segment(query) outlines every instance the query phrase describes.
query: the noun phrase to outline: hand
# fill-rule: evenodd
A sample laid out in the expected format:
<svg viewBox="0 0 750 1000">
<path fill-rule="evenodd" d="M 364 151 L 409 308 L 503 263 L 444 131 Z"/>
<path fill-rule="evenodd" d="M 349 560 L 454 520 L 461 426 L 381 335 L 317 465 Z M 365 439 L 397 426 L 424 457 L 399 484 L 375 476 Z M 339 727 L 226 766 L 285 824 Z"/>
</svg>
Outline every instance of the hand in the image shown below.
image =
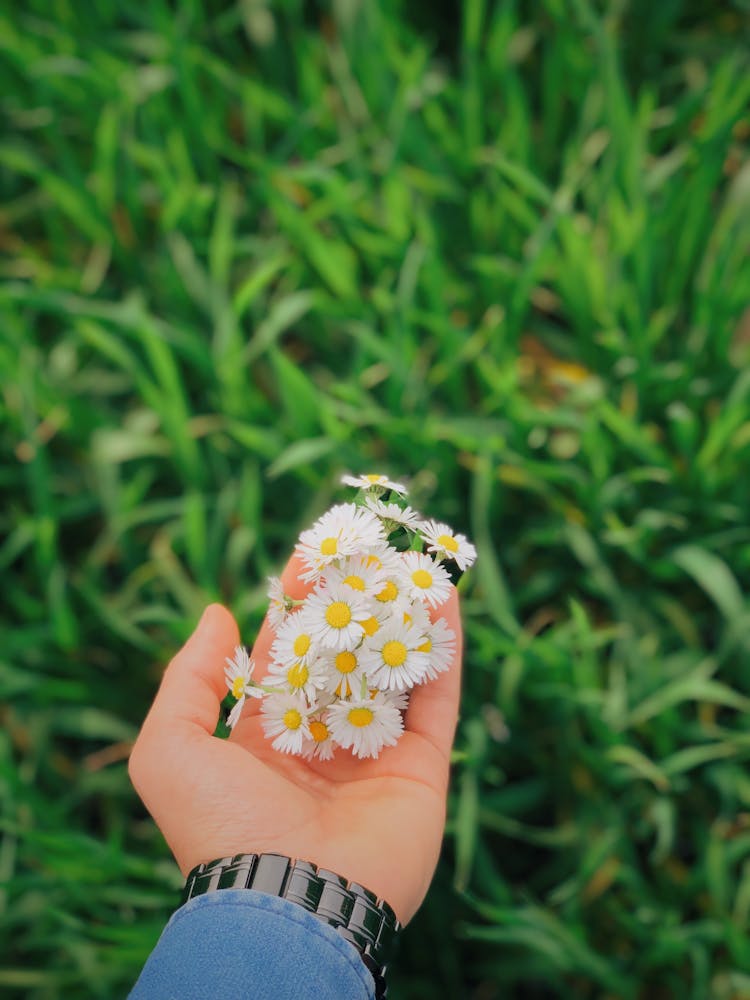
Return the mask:
<svg viewBox="0 0 750 1000">
<path fill-rule="evenodd" d="M 462 636 L 456 590 L 436 612 L 456 634 L 456 657 L 449 671 L 412 691 L 403 733 L 396 746 L 383 749 L 378 759 L 361 760 L 338 748 L 332 761 L 307 760 L 275 751 L 262 731 L 258 699 L 247 700 L 242 716 L 228 741 L 213 737 L 225 691 L 224 664 L 239 643 L 238 627 L 230 613 L 220 605 L 209 605 L 190 639 L 169 665 L 132 752 L 129 768 L 132 782 L 163 833 L 184 875 L 199 863 L 239 853 L 275 852 L 312 862 L 367 887 L 392 906 L 403 925 L 412 917 L 426 894 L 436 866 L 443 834 L 450 754 L 458 713 Z M 266 621 L 254 646 L 255 678 L 265 677 L 273 634 Z M 282 578 L 286 592 L 299 600 L 309 589 L 296 578 L 301 564 L 293 557 Z"/>
</svg>

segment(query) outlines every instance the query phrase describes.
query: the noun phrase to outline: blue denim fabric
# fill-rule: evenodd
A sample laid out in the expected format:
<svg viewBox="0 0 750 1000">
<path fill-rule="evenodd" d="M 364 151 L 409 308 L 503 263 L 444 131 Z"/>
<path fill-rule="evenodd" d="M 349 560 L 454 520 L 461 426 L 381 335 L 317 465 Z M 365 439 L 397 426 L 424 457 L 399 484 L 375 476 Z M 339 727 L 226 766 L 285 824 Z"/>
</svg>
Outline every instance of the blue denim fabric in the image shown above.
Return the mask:
<svg viewBox="0 0 750 1000">
<path fill-rule="evenodd" d="M 335 930 L 293 902 L 253 890 L 228 889 L 195 898 L 173 913 L 130 995 L 130 1000 L 375 1000 L 374 981 L 355 948 L 337 934 Z"/>
</svg>

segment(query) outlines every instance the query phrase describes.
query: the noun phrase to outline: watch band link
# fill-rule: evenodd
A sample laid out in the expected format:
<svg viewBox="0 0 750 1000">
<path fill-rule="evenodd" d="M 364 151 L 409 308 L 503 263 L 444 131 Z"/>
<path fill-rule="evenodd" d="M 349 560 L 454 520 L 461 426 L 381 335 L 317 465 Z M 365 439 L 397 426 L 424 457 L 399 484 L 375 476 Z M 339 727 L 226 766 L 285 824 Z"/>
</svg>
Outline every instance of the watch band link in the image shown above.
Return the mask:
<svg viewBox="0 0 750 1000">
<path fill-rule="evenodd" d="M 182 897 L 182 903 L 204 893 L 227 888 L 250 889 L 289 899 L 336 929 L 338 933 L 357 948 L 375 981 L 377 999 L 386 997 L 385 964 L 400 925 L 392 908 L 368 889 L 307 861 L 295 860 L 282 855 L 269 854 L 241 854 L 198 865 L 188 874 Z"/>
</svg>

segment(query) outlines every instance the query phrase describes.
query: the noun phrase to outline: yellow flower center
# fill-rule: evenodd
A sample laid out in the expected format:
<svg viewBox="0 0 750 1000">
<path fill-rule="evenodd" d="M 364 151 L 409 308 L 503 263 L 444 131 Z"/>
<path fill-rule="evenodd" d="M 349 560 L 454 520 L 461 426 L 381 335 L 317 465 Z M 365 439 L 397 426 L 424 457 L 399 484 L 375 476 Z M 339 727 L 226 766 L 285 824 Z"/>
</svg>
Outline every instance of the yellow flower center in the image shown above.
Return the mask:
<svg viewBox="0 0 750 1000">
<path fill-rule="evenodd" d="M 432 646 L 432 641 L 428 638 L 425 643 L 416 648 L 420 651 L 427 653 L 431 652 Z"/>
<path fill-rule="evenodd" d="M 354 670 L 357 664 L 357 659 L 353 652 L 349 651 L 342 651 L 335 656 L 335 666 L 337 671 L 343 674 L 349 674 Z"/>
<path fill-rule="evenodd" d="M 337 554 L 338 550 L 338 546 L 337 539 L 333 537 L 325 537 L 320 544 L 320 551 L 322 555 L 328 556 Z"/>
<path fill-rule="evenodd" d="M 309 650 L 311 643 L 311 637 L 306 634 L 301 634 L 294 640 L 293 647 L 294 654 L 299 658 L 304 656 Z"/>
<path fill-rule="evenodd" d="M 365 564 L 369 567 L 373 566 L 377 568 L 382 567 L 382 562 L 379 557 L 373 554 L 369 554 L 365 559 Z"/>
<path fill-rule="evenodd" d="M 295 709 L 288 709 L 283 716 L 283 722 L 286 728 L 290 730 L 295 730 L 299 728 L 302 722 L 302 717 L 300 712 Z"/>
<path fill-rule="evenodd" d="M 440 547 L 447 551 L 454 552 L 458 552 L 459 546 L 454 536 L 442 534 L 437 538 L 437 542 Z"/>
<path fill-rule="evenodd" d="M 298 663 L 287 672 L 287 682 L 293 687 L 298 689 L 304 687 L 309 677 L 309 672 L 306 666 L 300 663 Z"/>
<path fill-rule="evenodd" d="M 367 474 L 363 477 L 372 484 L 378 484 L 382 482 L 385 477 L 381 475 L 377 474 Z"/>
<path fill-rule="evenodd" d="M 398 595 L 398 589 L 395 583 L 389 580 L 381 592 L 376 595 L 377 600 L 383 603 L 392 602 Z"/>
<path fill-rule="evenodd" d="M 370 709 L 363 707 L 358 707 L 350 710 L 348 714 L 348 720 L 354 727 L 363 728 L 371 724 L 375 715 Z"/>
<path fill-rule="evenodd" d="M 335 601 L 326 609 L 325 616 L 327 622 L 332 628 L 341 629 L 347 626 L 351 622 L 352 616 L 350 607 L 344 601 Z"/>
<path fill-rule="evenodd" d="M 432 586 L 433 580 L 432 574 L 428 571 L 422 568 L 415 570 L 412 574 L 412 582 L 418 587 L 422 589 L 426 589 Z"/>
<path fill-rule="evenodd" d="M 373 616 L 360 623 L 366 635 L 372 636 L 377 632 L 380 627 L 380 624 L 375 616 Z"/>
<path fill-rule="evenodd" d="M 239 699 L 243 695 L 245 686 L 245 680 L 242 676 L 238 676 L 234 679 L 231 691 L 234 698 Z"/>
<path fill-rule="evenodd" d="M 413 618 L 408 612 L 404 611 L 404 617 L 403 615 L 404 624 L 408 624 L 412 623 L 413 619 Z"/>
<path fill-rule="evenodd" d="M 407 657 L 408 650 L 404 643 L 398 640 L 391 640 L 386 642 L 382 650 L 382 656 L 383 660 L 389 667 L 393 668 L 402 666 Z"/>
<path fill-rule="evenodd" d="M 315 720 L 309 723 L 309 727 L 312 738 L 319 743 L 325 741 L 328 736 L 328 727 L 321 721 Z"/>
<path fill-rule="evenodd" d="M 365 585 L 363 578 L 357 575 L 348 575 L 343 581 L 344 584 L 357 591 L 364 591 Z"/>
</svg>

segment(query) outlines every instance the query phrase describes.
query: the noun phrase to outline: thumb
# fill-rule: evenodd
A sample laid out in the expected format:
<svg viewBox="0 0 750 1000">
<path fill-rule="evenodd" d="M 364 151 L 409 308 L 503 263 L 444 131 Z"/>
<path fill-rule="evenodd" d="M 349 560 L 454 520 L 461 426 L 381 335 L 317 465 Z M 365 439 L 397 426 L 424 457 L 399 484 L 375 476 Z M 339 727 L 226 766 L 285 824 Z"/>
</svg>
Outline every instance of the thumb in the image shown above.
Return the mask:
<svg viewBox="0 0 750 1000">
<path fill-rule="evenodd" d="M 209 735 L 213 735 L 219 715 L 221 702 L 227 690 L 224 675 L 225 658 L 231 656 L 239 641 L 239 632 L 235 619 L 227 609 L 218 604 L 211 604 L 205 609 L 194 632 L 166 668 L 158 693 L 143 727 L 156 725 L 160 728 L 178 723 L 185 723 L 199 728 Z"/>
</svg>

